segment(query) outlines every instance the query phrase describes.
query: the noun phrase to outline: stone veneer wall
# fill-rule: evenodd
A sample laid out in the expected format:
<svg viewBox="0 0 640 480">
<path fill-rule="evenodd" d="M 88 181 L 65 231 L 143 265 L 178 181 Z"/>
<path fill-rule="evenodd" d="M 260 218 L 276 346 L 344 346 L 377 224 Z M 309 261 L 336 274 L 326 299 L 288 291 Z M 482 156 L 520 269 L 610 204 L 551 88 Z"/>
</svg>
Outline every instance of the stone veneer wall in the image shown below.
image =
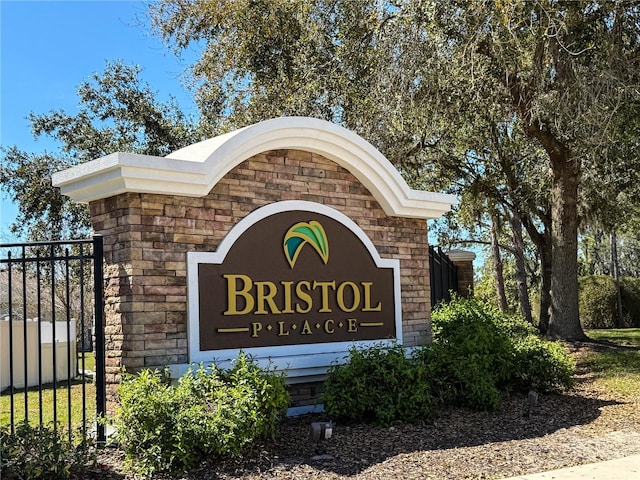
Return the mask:
<svg viewBox="0 0 640 480">
<path fill-rule="evenodd" d="M 331 206 L 354 220 L 370 238 L 382 257 L 400 259 L 404 343 L 411 346 L 429 341 L 431 337 L 427 233 L 426 220 L 388 217 L 370 192 L 348 171 L 322 156 L 302 151 L 285 150 L 265 152 L 250 158 L 229 172 L 206 196 L 201 198 L 128 192 L 109 198 L 90 202 L 91 221 L 95 231 L 104 235 L 105 275 L 106 370 L 108 409 L 113 409 L 122 366 L 131 371 L 144 367 L 161 367 L 168 364 L 187 362 L 187 328 L 186 251 L 215 251 L 221 240 L 238 221 L 257 208 L 280 200 L 306 200 Z"/>
<path fill-rule="evenodd" d="M 464 297 L 468 297 L 473 296 L 474 284 L 474 276 L 473 261 L 454 261 L 453 263 L 456 265 L 458 274 L 458 292 L 460 296 Z"/>
</svg>

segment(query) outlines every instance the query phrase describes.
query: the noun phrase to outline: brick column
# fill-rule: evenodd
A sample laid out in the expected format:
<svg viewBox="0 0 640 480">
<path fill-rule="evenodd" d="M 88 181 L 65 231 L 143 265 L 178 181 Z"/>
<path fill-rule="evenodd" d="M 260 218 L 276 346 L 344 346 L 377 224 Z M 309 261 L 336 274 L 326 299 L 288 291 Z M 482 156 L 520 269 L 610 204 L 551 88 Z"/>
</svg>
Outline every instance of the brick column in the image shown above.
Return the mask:
<svg viewBox="0 0 640 480">
<path fill-rule="evenodd" d="M 458 292 L 460 296 L 465 297 L 473 295 L 474 283 L 474 277 L 473 260 L 477 257 L 473 252 L 462 250 L 452 250 L 446 253 L 447 255 L 457 268 L 458 274 Z"/>
</svg>

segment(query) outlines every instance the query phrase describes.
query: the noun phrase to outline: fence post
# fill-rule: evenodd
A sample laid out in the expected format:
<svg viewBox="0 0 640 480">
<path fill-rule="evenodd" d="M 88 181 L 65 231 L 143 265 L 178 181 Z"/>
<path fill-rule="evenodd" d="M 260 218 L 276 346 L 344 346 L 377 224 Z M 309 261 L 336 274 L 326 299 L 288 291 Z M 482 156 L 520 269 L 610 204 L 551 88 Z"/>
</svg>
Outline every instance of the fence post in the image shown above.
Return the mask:
<svg viewBox="0 0 640 480">
<path fill-rule="evenodd" d="M 100 444 L 106 442 L 105 426 L 101 419 L 105 416 L 106 410 L 106 386 L 105 363 L 105 337 L 104 328 L 103 259 L 103 235 L 93 234 L 94 273 L 95 319 L 94 325 L 95 327 L 95 336 L 96 346 L 95 350 L 96 372 L 96 415 L 98 420 L 97 425 L 97 442 Z"/>
<path fill-rule="evenodd" d="M 9 323 L 8 327 L 9 335 L 9 372 L 10 394 L 10 411 L 11 435 L 15 434 L 15 410 L 14 397 L 15 393 L 14 388 L 14 360 L 13 315 L 12 281 L 12 258 L 11 251 L 8 251 L 7 255 L 8 271 L 8 303 Z"/>
<path fill-rule="evenodd" d="M 476 257 L 474 252 L 462 250 L 452 250 L 446 253 L 448 257 L 457 268 L 458 282 L 458 294 L 462 297 L 472 296 L 474 287 L 474 275 L 473 262 Z"/>
</svg>

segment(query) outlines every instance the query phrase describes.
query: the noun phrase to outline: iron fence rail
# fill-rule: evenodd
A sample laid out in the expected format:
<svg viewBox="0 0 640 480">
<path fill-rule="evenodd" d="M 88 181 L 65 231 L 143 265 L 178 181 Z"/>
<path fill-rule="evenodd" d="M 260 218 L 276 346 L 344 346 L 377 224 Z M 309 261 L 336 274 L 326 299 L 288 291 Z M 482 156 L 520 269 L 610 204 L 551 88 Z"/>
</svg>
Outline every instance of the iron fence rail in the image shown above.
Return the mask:
<svg viewBox="0 0 640 480">
<path fill-rule="evenodd" d="M 0 340 L 0 379 L 4 396 L 9 395 L 9 422 L 14 433 L 16 422 L 16 395 L 22 391 L 24 401 L 23 419 L 27 422 L 36 421 L 29 418 L 29 391 L 38 390 L 38 424 L 45 423 L 44 409 L 46 401 L 42 392 L 52 392 L 52 420 L 57 427 L 60 416 L 58 410 L 58 388 L 67 388 L 66 425 L 70 440 L 75 426 L 72 417 L 72 383 L 79 383 L 81 394 L 81 431 L 86 436 L 88 427 L 87 401 L 95 401 L 96 419 L 104 416 L 106 408 L 104 339 L 103 266 L 103 237 L 95 234 L 92 239 L 62 241 L 0 244 Z M 78 364 L 78 344 L 84 347 L 85 332 L 91 322 L 95 332 L 95 399 L 88 399 L 87 384 L 88 376 L 84 351 Z M 95 422 L 97 442 L 105 442 L 104 424 Z M 79 326 L 81 342 L 76 333 Z M 49 342 L 52 350 L 48 356 Z"/>
<path fill-rule="evenodd" d="M 439 246 L 437 249 L 429 245 L 430 281 L 431 303 L 432 308 L 436 306 L 441 300 L 447 302 L 451 300 L 451 292 L 458 292 L 458 275 L 457 268 L 445 253 L 444 254 Z"/>
</svg>

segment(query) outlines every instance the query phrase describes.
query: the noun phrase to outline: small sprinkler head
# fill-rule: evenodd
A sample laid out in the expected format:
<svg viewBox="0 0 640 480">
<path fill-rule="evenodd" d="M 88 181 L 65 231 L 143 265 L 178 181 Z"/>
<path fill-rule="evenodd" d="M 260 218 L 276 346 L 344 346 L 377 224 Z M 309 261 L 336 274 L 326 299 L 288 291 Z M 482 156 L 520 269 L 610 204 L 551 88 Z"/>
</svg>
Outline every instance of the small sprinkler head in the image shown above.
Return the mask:
<svg viewBox="0 0 640 480">
<path fill-rule="evenodd" d="M 329 439 L 332 435 L 332 422 L 313 422 L 311 425 L 311 439 L 316 443 Z"/>
</svg>

